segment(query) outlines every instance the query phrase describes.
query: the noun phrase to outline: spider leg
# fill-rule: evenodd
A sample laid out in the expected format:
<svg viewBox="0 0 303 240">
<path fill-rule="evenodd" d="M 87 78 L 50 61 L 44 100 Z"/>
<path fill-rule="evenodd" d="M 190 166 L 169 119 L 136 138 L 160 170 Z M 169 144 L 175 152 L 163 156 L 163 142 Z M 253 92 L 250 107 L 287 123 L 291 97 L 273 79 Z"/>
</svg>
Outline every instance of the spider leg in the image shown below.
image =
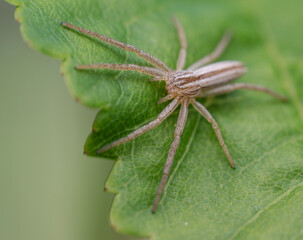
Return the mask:
<svg viewBox="0 0 303 240">
<path fill-rule="evenodd" d="M 230 163 L 233 168 L 235 168 L 235 164 L 229 152 L 227 147 L 224 142 L 220 129 L 216 121 L 215 120 L 205 107 L 200 103 L 194 100 L 192 100 L 192 103 L 194 107 L 201 115 L 207 119 L 207 121 L 211 123 L 216 135 L 223 150 Z"/>
<path fill-rule="evenodd" d="M 127 142 L 132 140 L 138 137 L 152 129 L 156 127 L 161 123 L 176 109 L 180 102 L 180 98 L 176 98 L 160 113 L 156 119 L 138 129 L 124 137 L 109 144 L 104 146 L 97 150 L 97 153 L 101 153 L 107 150 Z"/>
<path fill-rule="evenodd" d="M 168 74 L 162 70 L 156 68 L 141 66 L 136 65 L 132 64 L 117 64 L 103 63 L 101 64 L 79 65 L 75 68 L 79 70 L 90 69 L 109 69 L 127 71 L 137 71 L 145 74 L 163 79 Z"/>
<path fill-rule="evenodd" d="M 177 124 L 175 132 L 175 137 L 171 145 L 167 159 L 165 164 L 164 171 L 160 184 L 159 184 L 158 188 L 154 201 L 152 209 L 152 213 L 155 213 L 156 210 L 162 193 L 164 189 L 174 158 L 175 154 L 180 142 L 180 138 L 184 128 L 186 121 L 188 113 L 188 109 L 189 99 L 185 98 L 183 102 L 180 110 Z"/>
<path fill-rule="evenodd" d="M 192 71 L 193 71 L 213 61 L 221 55 L 227 46 L 232 36 L 230 32 L 226 32 L 223 36 L 213 52 L 199 60 L 190 66 L 187 70 Z"/>
<path fill-rule="evenodd" d="M 179 20 L 175 17 L 173 17 L 173 22 L 177 30 L 181 47 L 178 58 L 176 68 L 177 71 L 183 69 L 186 61 L 186 60 L 187 42 L 185 33 L 183 28 Z"/>
<path fill-rule="evenodd" d="M 231 84 L 223 86 L 218 87 L 205 92 L 203 92 L 197 97 L 205 97 L 218 95 L 227 93 L 240 89 L 245 89 L 250 90 L 267 93 L 268 94 L 278 99 L 279 100 L 284 101 L 284 102 L 288 100 L 287 98 L 267 88 L 262 86 L 244 83 L 239 83 L 235 84 Z"/>
<path fill-rule="evenodd" d="M 63 22 L 60 24 L 64 26 L 64 27 L 78 31 L 84 34 L 98 39 L 102 41 L 120 48 L 130 52 L 135 52 L 138 56 L 142 58 L 154 66 L 155 66 L 167 72 L 171 71 L 165 63 L 153 56 L 131 45 L 123 43 L 114 39 L 105 36 L 94 32 L 74 25 L 69 23 Z"/>
<path fill-rule="evenodd" d="M 168 95 L 164 97 L 158 101 L 158 104 L 161 104 L 167 101 L 172 99 L 173 97 L 174 99 L 174 95 L 170 94 L 168 94 Z"/>
</svg>

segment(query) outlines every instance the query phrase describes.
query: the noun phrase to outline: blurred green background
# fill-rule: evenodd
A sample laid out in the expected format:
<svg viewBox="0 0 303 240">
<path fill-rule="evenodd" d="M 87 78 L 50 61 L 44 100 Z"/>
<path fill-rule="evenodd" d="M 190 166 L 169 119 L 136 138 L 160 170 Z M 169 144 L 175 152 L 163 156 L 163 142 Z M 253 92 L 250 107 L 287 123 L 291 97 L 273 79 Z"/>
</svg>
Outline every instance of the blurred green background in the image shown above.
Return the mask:
<svg viewBox="0 0 303 240">
<path fill-rule="evenodd" d="M 97 110 L 89 109 L 77 104 L 69 94 L 63 78 L 59 73 L 60 61 L 52 59 L 29 48 L 22 39 L 19 29 L 19 25 L 14 19 L 14 7 L 5 2 L 0 1 L 0 23 L 1 27 L 0 62 L 1 75 L 0 86 L 0 104 L 1 108 L 0 143 L 0 240 L 79 240 L 130 239 L 114 232 L 110 227 L 109 218 L 110 207 L 113 194 L 103 192 L 104 184 L 114 162 L 84 156 L 82 151 L 84 142 L 91 128 L 92 123 Z"/>
</svg>

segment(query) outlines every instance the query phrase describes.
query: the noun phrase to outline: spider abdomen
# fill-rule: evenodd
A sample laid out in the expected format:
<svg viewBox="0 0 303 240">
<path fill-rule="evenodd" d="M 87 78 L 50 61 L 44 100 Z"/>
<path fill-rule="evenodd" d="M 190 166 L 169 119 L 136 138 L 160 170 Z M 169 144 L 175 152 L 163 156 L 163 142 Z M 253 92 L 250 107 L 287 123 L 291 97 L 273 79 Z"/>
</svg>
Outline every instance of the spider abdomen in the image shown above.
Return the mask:
<svg viewBox="0 0 303 240">
<path fill-rule="evenodd" d="M 211 88 L 216 86 L 223 85 L 233 80 L 238 78 L 243 75 L 247 71 L 243 63 L 236 61 L 222 61 L 224 62 L 219 62 L 205 66 L 194 71 L 179 71 L 172 73 L 170 79 L 167 83 L 167 87 L 166 88 L 169 94 L 176 94 L 178 93 L 185 96 L 197 96 L 202 88 Z"/>
</svg>

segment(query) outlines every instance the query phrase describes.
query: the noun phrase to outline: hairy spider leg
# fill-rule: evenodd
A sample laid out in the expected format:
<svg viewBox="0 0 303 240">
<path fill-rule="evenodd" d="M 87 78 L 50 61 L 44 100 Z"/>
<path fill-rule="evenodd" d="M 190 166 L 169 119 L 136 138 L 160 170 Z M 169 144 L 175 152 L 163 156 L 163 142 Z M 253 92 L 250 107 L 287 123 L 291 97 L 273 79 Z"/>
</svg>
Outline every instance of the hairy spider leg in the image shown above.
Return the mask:
<svg viewBox="0 0 303 240">
<path fill-rule="evenodd" d="M 159 100 L 158 103 L 159 104 L 163 103 L 174 98 L 175 96 L 171 94 L 168 94 L 168 95 Z"/>
<path fill-rule="evenodd" d="M 82 28 L 69 23 L 63 22 L 60 24 L 64 26 L 64 27 L 78 31 L 84 34 L 98 39 L 102 41 L 115 46 L 119 48 L 123 49 L 127 51 L 136 53 L 137 55 L 154 66 L 159 68 L 167 72 L 170 72 L 171 70 L 167 65 L 157 58 L 133 46 L 128 44 L 126 44 L 111 38 L 105 36 L 94 32 L 87 29 Z"/>
<path fill-rule="evenodd" d="M 101 153 L 112 148 L 132 140 L 138 137 L 152 129 L 156 127 L 161 123 L 176 109 L 180 102 L 180 98 L 175 98 L 171 103 L 164 108 L 164 110 L 160 113 L 156 119 L 138 129 L 124 137 L 109 144 L 104 146 L 97 150 L 97 153 Z"/>
<path fill-rule="evenodd" d="M 164 171 L 162 178 L 157 191 L 156 197 L 155 197 L 152 209 L 152 213 L 155 213 L 156 210 L 162 193 L 164 188 L 165 188 L 166 183 L 175 155 L 175 154 L 180 142 L 180 138 L 184 129 L 185 124 L 187 119 L 188 112 L 189 98 L 185 98 L 181 104 L 181 108 L 179 114 L 176 128 L 175 130 L 174 139 L 171 145 L 167 159 L 165 164 Z"/>
<path fill-rule="evenodd" d="M 286 102 L 288 99 L 285 97 L 265 87 L 257 85 L 244 83 L 239 83 L 235 84 L 231 84 L 222 86 L 212 89 L 209 90 L 205 92 L 203 92 L 197 97 L 203 97 L 214 96 L 232 92 L 233 91 L 240 89 L 252 90 L 255 91 L 262 92 L 266 93 L 279 100 Z"/>
<path fill-rule="evenodd" d="M 79 70 L 92 69 L 109 69 L 127 71 L 136 71 L 142 73 L 159 78 L 159 80 L 165 80 L 167 75 L 167 73 L 162 70 L 156 68 L 141 66 L 136 65 L 132 64 L 117 64 L 105 63 L 101 63 L 99 64 L 79 65 L 75 68 Z"/>
<path fill-rule="evenodd" d="M 223 150 L 230 163 L 233 168 L 236 168 L 235 164 L 231 156 L 225 143 L 224 142 L 220 129 L 217 123 L 210 113 L 208 111 L 202 104 L 192 99 L 192 103 L 194 107 L 207 121 L 211 123 L 216 135 Z"/>
<path fill-rule="evenodd" d="M 190 71 L 193 71 L 213 61 L 221 55 L 227 46 L 230 41 L 232 34 L 231 33 L 227 31 L 223 36 L 213 52 L 199 60 L 186 69 Z"/>
<path fill-rule="evenodd" d="M 176 29 L 177 30 L 180 43 L 181 47 L 179 51 L 179 54 L 176 66 L 176 70 L 178 71 L 183 69 L 186 62 L 187 43 L 186 36 L 183 28 L 181 24 L 177 18 L 175 17 L 173 17 L 173 22 Z"/>
</svg>

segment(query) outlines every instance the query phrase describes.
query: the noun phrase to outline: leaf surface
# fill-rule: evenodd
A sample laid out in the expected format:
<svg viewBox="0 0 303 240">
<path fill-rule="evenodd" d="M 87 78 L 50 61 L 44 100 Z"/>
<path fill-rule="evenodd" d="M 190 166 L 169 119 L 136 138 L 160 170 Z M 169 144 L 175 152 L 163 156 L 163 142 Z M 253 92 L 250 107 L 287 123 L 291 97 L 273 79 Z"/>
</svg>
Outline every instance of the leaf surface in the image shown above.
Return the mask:
<svg viewBox="0 0 303 240">
<path fill-rule="evenodd" d="M 283 1 L 223 1 L 199 0 L 177 1 L 172 0 L 158 1 L 127 0 L 123 1 L 85 0 L 9 0 L 17 6 L 16 17 L 21 23 L 21 29 L 24 39 L 34 48 L 53 57 L 63 60 L 62 68 L 70 93 L 85 106 L 101 109 L 93 125 L 93 130 L 85 145 L 85 153 L 96 157 L 95 150 L 121 137 L 154 119 L 167 104 L 156 104 L 166 93 L 164 83 L 149 82 L 150 77 L 140 73 L 103 70 L 93 71 L 78 71 L 73 68 L 78 64 L 105 63 L 130 63 L 144 65 L 149 65 L 135 55 L 61 27 L 59 22 L 69 22 L 135 46 L 159 58 L 171 68 L 175 68 L 179 47 L 177 35 L 171 21 L 171 16 L 176 14 L 184 26 L 188 41 L 187 66 L 213 50 L 224 31 L 228 29 L 233 32 L 234 38 L 220 60 L 236 60 L 244 62 L 248 68 L 248 73 L 238 81 L 264 85 L 289 97 L 290 102 L 285 104 L 260 93 L 241 91 L 203 101 L 219 124 L 226 143 L 237 165 L 236 171 L 231 168 L 209 123 L 190 106 L 188 119 L 163 196 L 156 214 L 151 214 L 151 207 L 173 136 L 178 110 L 158 127 L 135 140 L 104 153 L 103 157 L 117 160 L 106 184 L 106 190 L 117 193 L 111 211 L 111 223 L 118 231 L 126 234 L 163 239 L 302 239 L 303 211 L 303 93 L 302 87 L 303 63 L 302 31 L 298 31 L 298 23 L 303 22 L 302 1 L 294 0 L 291 5 Z"/>
</svg>

